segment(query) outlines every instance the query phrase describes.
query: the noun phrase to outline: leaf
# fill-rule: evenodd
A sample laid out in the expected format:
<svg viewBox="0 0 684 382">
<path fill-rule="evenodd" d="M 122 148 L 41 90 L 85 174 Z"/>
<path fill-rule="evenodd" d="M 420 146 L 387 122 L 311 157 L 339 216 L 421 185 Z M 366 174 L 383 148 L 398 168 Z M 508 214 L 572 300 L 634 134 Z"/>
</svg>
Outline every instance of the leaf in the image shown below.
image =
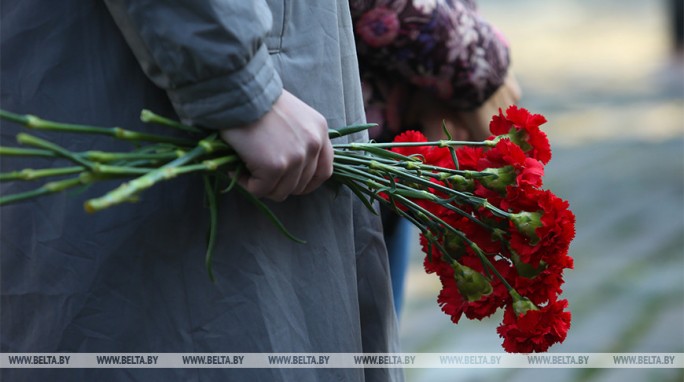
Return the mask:
<svg viewBox="0 0 684 382">
<path fill-rule="evenodd" d="M 231 177 L 231 181 L 229 185 L 223 190 L 220 192 L 224 193 L 227 193 L 231 191 L 235 186 L 241 174 L 241 173 L 244 169 L 244 165 L 238 165 L 234 173 Z"/>
<path fill-rule="evenodd" d="M 307 242 L 296 237 L 288 231 L 281 221 L 275 215 L 266 204 L 247 191 L 241 186 L 238 183 L 235 188 L 260 210 L 264 213 L 281 232 L 290 239 L 298 243 L 303 244 Z"/>
<path fill-rule="evenodd" d="M 205 257 L 205 265 L 210 279 L 212 283 L 215 282 L 212 266 L 213 264 L 213 254 L 215 245 L 218 220 L 218 207 L 216 195 L 216 178 L 214 178 L 214 182 L 211 181 L 209 175 L 204 174 L 202 177 L 203 179 L 210 217 L 209 224 L 209 230 L 207 236 L 207 247 Z"/>
<path fill-rule="evenodd" d="M 347 186 L 362 202 L 366 208 L 372 212 L 373 214 L 378 215 L 378 214 L 373 205 L 371 201 L 365 196 L 361 190 L 359 190 L 360 186 L 352 181 L 342 182 L 338 183 L 343 184 Z"/>
<path fill-rule="evenodd" d="M 352 125 L 337 129 L 329 129 L 329 138 L 331 139 L 340 137 L 362 131 L 366 130 L 373 127 L 378 125 L 374 123 L 368 123 L 362 124 Z"/>
</svg>

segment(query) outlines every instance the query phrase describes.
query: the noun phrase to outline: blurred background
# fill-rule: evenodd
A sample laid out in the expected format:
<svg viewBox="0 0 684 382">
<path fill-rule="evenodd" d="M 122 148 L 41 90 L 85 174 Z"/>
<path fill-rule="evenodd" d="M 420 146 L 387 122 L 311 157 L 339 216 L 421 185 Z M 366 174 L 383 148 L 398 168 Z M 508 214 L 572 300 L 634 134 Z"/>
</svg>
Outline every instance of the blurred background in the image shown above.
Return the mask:
<svg viewBox="0 0 684 382">
<path fill-rule="evenodd" d="M 576 268 L 567 272 L 564 295 L 569 301 L 574 321 L 565 343 L 552 346 L 550 353 L 684 352 L 684 50 L 675 48 L 673 20 L 675 13 L 672 0 L 516 0 L 479 0 L 481 14 L 504 33 L 511 43 L 513 66 L 524 93 L 520 105 L 547 117 L 549 122 L 542 126 L 551 140 L 553 157 L 546 170 L 545 186 L 569 202 L 577 218 L 577 236 L 570 249 Z M 403 352 L 503 352 L 496 330 L 501 320 L 501 313 L 481 322 L 464 319 L 454 326 L 435 302 L 440 285 L 435 276 L 423 273 L 422 255 L 415 239 L 404 307 L 400 320 Z M 684 381 L 684 369 L 406 369 L 408 382 L 475 381 L 659 381 Z"/>
</svg>

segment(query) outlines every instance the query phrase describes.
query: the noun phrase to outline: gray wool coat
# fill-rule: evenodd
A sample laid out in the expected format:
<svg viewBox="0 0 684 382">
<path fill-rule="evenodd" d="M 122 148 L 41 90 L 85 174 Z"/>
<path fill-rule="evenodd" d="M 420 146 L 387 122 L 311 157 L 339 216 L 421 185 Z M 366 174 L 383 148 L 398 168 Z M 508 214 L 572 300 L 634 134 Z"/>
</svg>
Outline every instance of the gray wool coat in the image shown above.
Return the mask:
<svg viewBox="0 0 684 382">
<path fill-rule="evenodd" d="M 288 229 L 308 243 L 298 244 L 285 237 L 258 210 L 235 193 L 220 196 L 219 231 L 214 258 L 215 283 L 210 283 L 203 264 L 208 220 L 201 178 L 190 176 L 169 181 L 143 193 L 140 201 L 87 216 L 81 202 L 117 186 L 104 184 L 0 208 L 0 237 L 0 352 L 144 352 L 191 353 L 328 352 L 361 353 L 397 351 L 397 328 L 392 304 L 386 255 L 378 220 L 347 190 L 328 183 L 314 193 L 269 204 Z M 103 2 L 77 1 L 8 0 L 1 3 L 0 107 L 14 112 L 36 114 L 48 119 L 167 133 L 166 128 L 139 123 L 138 114 L 144 108 L 209 129 L 227 128 L 257 119 L 269 109 L 284 87 L 325 115 L 331 128 L 365 121 L 348 4 L 338 1 L 107 0 Z M 398 369 L 3 369 L 1 380 L 194 381 L 225 380 L 282 381 L 381 381 L 402 379 Z M 130 150 L 134 146 L 107 138 L 64 134 L 36 133 L 72 150 Z M 2 159 L 2 171 L 64 165 L 63 161 Z M 3 146 L 14 145 L 14 136 L 21 128 L 3 122 L 0 130 Z M 2 183 L 2 193 L 12 193 L 36 187 L 34 183 Z M 366 140 L 362 133 L 350 139 Z"/>
</svg>

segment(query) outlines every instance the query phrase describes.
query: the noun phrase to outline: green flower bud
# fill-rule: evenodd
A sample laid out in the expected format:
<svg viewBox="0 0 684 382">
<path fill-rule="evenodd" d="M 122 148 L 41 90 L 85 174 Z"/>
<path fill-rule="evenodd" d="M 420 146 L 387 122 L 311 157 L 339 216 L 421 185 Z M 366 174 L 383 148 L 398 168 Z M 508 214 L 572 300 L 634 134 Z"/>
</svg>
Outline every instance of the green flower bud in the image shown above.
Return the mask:
<svg viewBox="0 0 684 382">
<path fill-rule="evenodd" d="M 529 238 L 534 242 L 540 240 L 536 234 L 536 229 L 542 226 L 541 220 L 542 214 L 541 212 L 528 212 L 524 211 L 519 213 L 511 214 L 510 217 L 511 220 L 518 230 L 520 232 Z"/>
<path fill-rule="evenodd" d="M 458 191 L 472 191 L 474 188 L 474 183 L 472 179 L 468 179 L 462 176 L 458 175 L 451 175 L 446 179 L 451 188 Z"/>
<path fill-rule="evenodd" d="M 460 257 L 460 254 L 465 250 L 464 240 L 459 236 L 451 232 L 446 232 L 443 237 L 444 237 L 443 245 L 447 252 L 453 257 Z"/>
<path fill-rule="evenodd" d="M 533 310 L 539 310 L 539 308 L 527 298 L 519 295 L 516 291 L 512 290 L 509 294 L 512 296 L 513 300 L 512 306 L 514 311 L 517 316 L 525 315 L 528 311 Z"/>
<path fill-rule="evenodd" d="M 465 300 L 470 301 L 476 301 L 487 295 L 492 294 L 493 288 L 491 284 L 485 276 L 469 267 L 462 265 L 456 261 L 453 261 L 451 265 L 454 270 L 454 277 L 459 291 Z"/>
<path fill-rule="evenodd" d="M 513 166 L 505 166 L 500 168 L 488 168 L 482 171 L 482 173 L 493 175 L 488 176 L 484 176 L 478 179 L 482 185 L 491 190 L 502 192 L 505 192 L 507 186 L 512 185 L 516 183 L 516 173 Z"/>
<path fill-rule="evenodd" d="M 535 277 L 545 270 L 547 264 L 542 261 L 536 267 L 530 264 L 526 263 L 522 261 L 517 253 L 513 252 L 511 258 L 518 274 L 526 278 L 531 279 Z"/>
<path fill-rule="evenodd" d="M 507 135 L 511 141 L 517 145 L 525 152 L 529 151 L 533 148 L 528 141 L 529 135 L 525 129 L 517 129 L 512 126 Z"/>
</svg>

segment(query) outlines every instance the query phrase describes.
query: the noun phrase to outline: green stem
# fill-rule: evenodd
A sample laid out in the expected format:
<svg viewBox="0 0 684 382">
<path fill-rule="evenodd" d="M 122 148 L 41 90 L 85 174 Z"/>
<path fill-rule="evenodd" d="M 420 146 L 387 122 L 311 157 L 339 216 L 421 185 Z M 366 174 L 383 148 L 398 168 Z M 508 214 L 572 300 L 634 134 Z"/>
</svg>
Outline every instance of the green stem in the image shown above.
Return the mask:
<svg viewBox="0 0 684 382">
<path fill-rule="evenodd" d="M 97 162 L 93 167 L 92 172 L 97 174 L 108 175 L 122 176 L 143 175 L 152 171 L 156 168 L 135 167 L 127 166 L 120 166 L 104 165 Z"/>
<path fill-rule="evenodd" d="M 375 143 L 371 145 L 362 143 L 350 143 L 348 144 L 334 144 L 333 147 L 334 150 L 350 150 L 363 151 L 381 158 L 392 159 L 403 161 L 409 161 L 422 162 L 420 159 L 412 157 L 407 156 L 378 147 L 375 146 Z"/>
<path fill-rule="evenodd" d="M 3 119 L 12 122 L 20 124 L 26 124 L 27 118 L 27 116 L 17 114 L 13 113 L 0 109 L 0 119 Z"/>
<path fill-rule="evenodd" d="M 501 217 L 510 218 L 511 214 L 505 211 L 504 211 L 493 205 L 485 198 L 478 197 L 474 195 L 458 191 L 453 189 L 410 174 L 405 175 L 412 181 L 432 188 L 467 202 L 472 205 L 478 207 L 483 207 L 489 210 L 493 213 Z M 402 176 L 406 173 L 391 166 L 382 165 L 382 168 L 387 170 L 389 172 L 398 176 Z"/>
<path fill-rule="evenodd" d="M 21 124 L 28 128 L 50 131 L 104 135 L 123 140 L 136 141 L 143 141 L 167 143 L 175 144 L 188 147 L 194 145 L 196 141 L 188 139 L 138 132 L 117 127 L 103 127 L 75 124 L 61 123 L 42 119 L 36 116 L 30 115 L 22 115 L 0 110 L 0 119 L 3 119 Z"/>
<path fill-rule="evenodd" d="M 20 133 L 15 137 L 19 143 L 36 147 L 53 152 L 58 156 L 68 159 L 77 164 L 81 165 L 86 168 L 91 169 L 93 168 L 93 163 L 83 159 L 71 152 L 49 141 L 24 133 Z"/>
<path fill-rule="evenodd" d="M 373 127 L 378 125 L 374 123 L 366 123 L 364 124 L 349 125 L 341 128 L 335 129 L 329 129 L 329 138 L 331 139 L 340 137 L 352 134 L 358 132 L 366 130 Z"/>
<path fill-rule="evenodd" d="M 489 268 L 495 275 L 504 285 L 509 293 L 518 293 L 499 272 L 496 268 L 481 250 L 478 251 L 475 251 L 478 256 L 483 264 Z"/>
<path fill-rule="evenodd" d="M 413 225 L 418 228 L 428 241 L 428 249 L 426 255 L 430 262 L 432 259 L 432 245 L 436 246 L 445 257 L 451 258 L 448 252 L 430 231 L 430 226 L 433 226 L 433 229 L 439 229 L 439 227 L 434 227 L 435 223 L 428 220 L 425 216 L 418 213 L 414 216 L 398 208 L 393 199 L 392 201 L 381 198 L 374 192 L 364 187 L 356 185 L 353 181 L 349 181 L 348 175 L 342 171 L 337 170 L 333 173 L 339 181 L 351 188 L 355 192 L 357 196 L 361 198 L 369 209 L 375 213 L 371 203 L 362 195 L 365 193 L 373 200 L 375 200 L 393 210 L 394 212 L 408 220 Z M 421 223 L 421 217 L 424 222 Z"/>
<path fill-rule="evenodd" d="M 54 152 L 47 150 L 37 149 L 33 149 L 14 147 L 0 146 L 0 156 L 22 156 L 45 157 L 54 157 L 56 156 Z"/>
<path fill-rule="evenodd" d="M 393 173 L 395 177 L 402 179 L 404 181 L 420 184 L 440 191 L 447 195 L 451 196 L 478 206 L 482 205 L 484 203 L 479 199 L 483 198 L 477 198 L 470 194 L 465 193 L 440 185 L 429 180 L 406 172 L 399 168 L 383 165 L 377 162 L 375 164 L 368 162 L 368 167 L 373 166 L 375 169 L 386 172 L 388 177 L 392 176 Z M 407 186 L 406 186 L 406 188 L 413 189 Z"/>
<path fill-rule="evenodd" d="M 91 151 L 84 152 L 80 156 L 96 162 L 107 162 L 135 160 L 171 160 L 179 157 L 184 152 L 176 150 L 177 151 L 172 151 L 157 153 L 127 153 L 113 152 Z"/>
<path fill-rule="evenodd" d="M 216 238 L 218 221 L 218 208 L 215 183 L 211 183 L 209 176 L 205 174 L 203 176 L 203 180 L 210 214 L 209 229 L 207 240 L 207 247 L 205 255 L 205 266 L 211 281 L 215 282 L 212 266 L 213 264 L 213 256 Z"/>
<path fill-rule="evenodd" d="M 81 166 L 73 166 L 71 167 L 40 169 L 24 169 L 20 171 L 16 171 L 5 173 L 0 173 L 0 181 L 8 181 L 17 180 L 30 181 L 41 178 L 47 177 L 67 175 L 83 172 L 85 168 Z"/>
<path fill-rule="evenodd" d="M 95 177 L 90 173 L 84 173 L 77 177 L 46 183 L 41 187 L 33 190 L 15 194 L 8 195 L 0 197 L 0 205 L 4 205 L 38 197 L 49 194 L 60 192 L 73 187 L 84 184 L 88 184 L 95 180 Z"/>
<path fill-rule="evenodd" d="M 176 159 L 140 177 L 121 185 L 117 188 L 100 197 L 86 201 L 84 208 L 89 212 L 95 212 L 129 200 L 136 194 L 151 187 L 158 182 L 169 179 L 177 175 L 173 169 L 184 165 L 211 151 L 213 147 L 211 141 L 215 139 L 215 134 L 206 139 L 199 142 L 197 146 L 188 152 Z"/>
<path fill-rule="evenodd" d="M 267 218 L 287 237 L 291 240 L 298 243 L 302 244 L 306 244 L 306 241 L 298 238 L 289 232 L 284 225 L 270 209 L 266 204 L 244 189 L 241 185 L 237 184 L 236 187 L 239 192 L 259 209 L 262 213 L 266 214 Z"/>
<path fill-rule="evenodd" d="M 420 211 L 424 214 L 431 220 L 439 223 L 443 227 L 457 235 L 469 245 L 471 249 L 475 252 L 480 259 L 482 263 L 492 271 L 498 279 L 502 282 L 509 292 L 515 290 L 499 272 L 476 243 L 471 240 L 462 232 L 452 227 L 440 218 L 418 205 L 407 199 L 401 200 L 401 202 L 412 209 Z M 403 199 L 400 195 L 399 199 Z"/>
<path fill-rule="evenodd" d="M 391 187 L 392 183 L 386 178 L 368 172 L 354 166 L 351 166 L 339 163 L 333 163 L 333 168 L 343 169 L 348 173 L 358 175 L 356 176 L 349 176 L 354 180 L 368 186 L 369 181 L 371 182 L 376 182 L 378 188 Z M 393 185 L 397 186 L 404 191 L 411 192 L 409 191 L 417 192 L 419 191 L 400 183 L 396 183 Z M 429 197 L 429 200 L 433 200 L 434 195 L 430 196 L 421 193 L 420 198 L 424 199 Z"/>
<path fill-rule="evenodd" d="M 424 171 L 434 178 L 438 179 L 438 176 L 445 173 L 454 175 L 473 176 L 472 172 L 461 170 L 451 169 L 429 165 L 416 161 L 399 161 L 372 156 L 354 154 L 353 152 L 338 150 L 334 150 L 335 161 L 340 162 L 340 161 L 367 166 L 372 161 L 376 161 L 383 164 L 412 171 Z M 483 176 L 491 176 L 494 174 L 483 174 Z"/>
<path fill-rule="evenodd" d="M 147 123 L 153 123 L 161 125 L 178 129 L 184 131 L 195 133 L 201 133 L 201 130 L 193 126 L 186 125 L 176 121 L 159 115 L 147 109 L 142 109 L 140 117 L 141 121 Z"/>
<path fill-rule="evenodd" d="M 332 146 L 335 148 L 341 149 L 362 150 L 366 151 L 367 148 L 373 149 L 378 148 L 384 149 L 402 147 L 420 147 L 431 146 L 442 147 L 465 146 L 482 146 L 489 147 L 493 146 L 491 141 L 483 141 L 477 142 L 465 141 L 443 140 L 427 142 L 407 142 L 369 143 L 360 143 L 338 144 Z"/>
<path fill-rule="evenodd" d="M 396 168 L 396 177 L 404 181 L 423 184 L 428 187 L 436 188 L 448 195 L 452 195 L 451 199 L 442 199 L 427 191 L 420 190 L 407 186 L 400 182 L 391 182 L 386 178 L 392 178 L 391 172 L 384 177 L 378 176 L 365 171 L 365 167 L 359 168 L 338 163 L 334 163 L 334 166 L 339 167 L 346 168 L 348 172 L 352 172 L 358 174 L 355 180 L 370 186 L 369 181 L 374 181 L 378 183 L 374 188 L 387 188 L 387 193 L 400 195 L 417 199 L 429 200 L 434 203 L 438 204 L 468 219 L 486 229 L 494 231 L 494 229 L 478 219 L 474 216 L 451 204 L 455 197 L 470 202 L 474 196 L 457 191 L 450 188 L 444 187 L 422 178 Z M 481 198 L 477 198 L 478 203 L 476 205 L 482 205 Z M 380 167 L 379 170 L 389 170 L 389 168 Z M 372 161 L 366 163 L 370 167 Z M 396 186 L 400 186 L 401 190 L 397 190 Z"/>
<path fill-rule="evenodd" d="M 168 170 L 172 173 L 172 177 L 192 172 L 209 171 L 216 171 L 218 168 L 227 164 L 236 163 L 240 162 L 240 158 L 236 155 L 231 155 L 227 156 L 221 157 L 205 160 L 201 163 L 184 166 L 181 166 L 174 168 Z"/>
</svg>

